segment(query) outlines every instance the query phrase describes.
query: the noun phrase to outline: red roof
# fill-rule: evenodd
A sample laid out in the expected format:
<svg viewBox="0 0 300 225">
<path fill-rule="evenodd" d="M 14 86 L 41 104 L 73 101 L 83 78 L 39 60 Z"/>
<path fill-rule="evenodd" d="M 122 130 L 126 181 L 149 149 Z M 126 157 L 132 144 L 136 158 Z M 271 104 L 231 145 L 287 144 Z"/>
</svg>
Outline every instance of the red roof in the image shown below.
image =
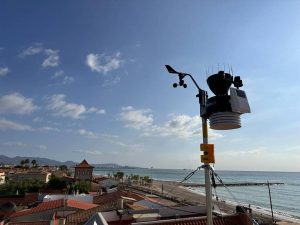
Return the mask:
<svg viewBox="0 0 300 225">
<path fill-rule="evenodd" d="M 17 217 L 31 214 L 49 210 L 54 209 L 60 208 L 64 206 L 85 210 L 96 207 L 98 205 L 90 203 L 79 201 L 69 199 L 65 201 L 64 199 L 60 199 L 51 201 L 45 202 L 43 202 L 36 207 L 32 208 L 33 209 L 28 209 L 16 212 L 10 217 Z"/>
<path fill-rule="evenodd" d="M 132 223 L 132 225 L 183 225 L 206 225 L 207 223 L 207 218 L 206 216 L 204 217 L 200 217 L 184 218 L 165 220 L 158 220 L 146 222 L 142 222 Z M 250 219 L 249 219 L 247 214 L 236 214 L 227 216 L 219 217 L 214 217 L 213 220 L 213 224 L 216 225 L 248 225 L 252 224 Z"/>
<path fill-rule="evenodd" d="M 98 206 L 99 205 L 95 204 L 79 201 L 74 200 L 70 199 L 68 200 L 67 201 L 67 206 L 74 208 L 82 209 L 85 210 L 93 208 Z"/>
<path fill-rule="evenodd" d="M 94 204 L 101 204 L 113 201 L 117 201 L 117 200 L 121 199 L 122 195 L 123 197 L 127 197 L 135 199 L 138 201 L 145 199 L 143 196 L 134 193 L 123 191 L 115 191 L 117 192 L 107 193 L 106 193 L 102 195 L 94 196 L 93 201 Z"/>
<path fill-rule="evenodd" d="M 118 203 L 117 201 L 112 201 L 87 210 L 83 210 L 76 212 L 72 214 L 67 215 L 66 222 L 67 225 L 75 225 L 80 224 L 85 222 L 92 217 L 95 213 L 103 211 L 111 210 L 115 209 Z"/>
<path fill-rule="evenodd" d="M 75 166 L 75 168 L 95 168 L 92 166 L 84 159 L 81 163 Z"/>
<path fill-rule="evenodd" d="M 29 221 L 19 222 L 21 221 L 17 222 L 9 222 L 8 225 L 51 225 L 51 221 L 47 220 L 44 220 L 40 221 Z"/>
</svg>

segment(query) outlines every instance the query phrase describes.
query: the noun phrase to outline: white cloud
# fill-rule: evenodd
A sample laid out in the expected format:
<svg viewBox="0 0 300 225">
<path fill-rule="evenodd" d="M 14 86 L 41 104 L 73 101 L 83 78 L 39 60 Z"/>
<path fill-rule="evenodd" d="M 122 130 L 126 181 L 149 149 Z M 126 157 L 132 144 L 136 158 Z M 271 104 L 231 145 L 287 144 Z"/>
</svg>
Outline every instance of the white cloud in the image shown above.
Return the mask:
<svg viewBox="0 0 300 225">
<path fill-rule="evenodd" d="M 11 94 L 2 96 L 0 99 L 0 113 L 5 113 L 24 114 L 29 114 L 37 110 L 39 108 L 38 107 L 34 105 L 32 100 L 31 98 L 27 98 L 22 95 L 18 93 L 13 93 Z"/>
<path fill-rule="evenodd" d="M 40 145 L 36 146 L 36 147 L 42 150 L 47 150 L 47 146 L 43 145 Z"/>
<path fill-rule="evenodd" d="M 122 107 L 121 110 L 124 111 L 128 111 L 126 110 L 130 111 L 128 110 L 133 110 L 133 107 L 131 106 L 125 106 L 127 107 Z"/>
<path fill-rule="evenodd" d="M 19 56 L 25 58 L 23 57 L 30 56 L 39 54 L 43 54 L 47 56 L 46 57 L 42 63 L 42 67 L 46 68 L 47 67 L 57 67 L 60 63 L 59 50 L 47 49 L 40 43 L 35 43 L 34 45 L 29 47 L 23 51 L 21 52 Z"/>
<path fill-rule="evenodd" d="M 97 71 L 97 72 L 105 74 L 113 70 L 114 70 L 118 69 L 123 61 L 120 57 L 120 52 L 117 52 L 116 54 L 112 56 L 108 56 L 104 54 L 96 54 L 90 53 L 92 54 L 87 55 L 86 62 L 87 66 L 89 66 L 92 71 Z"/>
<path fill-rule="evenodd" d="M 61 131 L 57 128 L 56 128 L 48 126 L 44 126 L 38 129 L 41 131 L 57 131 L 55 132 Z"/>
<path fill-rule="evenodd" d="M 31 126 L 15 122 L 4 119 L 0 119 L 0 130 L 9 130 L 26 131 L 31 131 L 33 130 Z"/>
<path fill-rule="evenodd" d="M 177 115 L 179 116 L 174 116 L 171 120 L 167 121 L 164 125 L 155 129 L 157 133 L 161 136 L 176 136 L 180 138 L 188 138 L 194 136 L 200 136 L 201 126 L 201 120 L 199 116 L 193 116 L 193 117 L 186 115 Z"/>
<path fill-rule="evenodd" d="M 90 138 L 96 138 L 99 136 L 97 134 L 91 131 L 85 130 L 86 129 L 81 129 L 77 131 L 79 132 L 78 133 L 83 136 Z"/>
<path fill-rule="evenodd" d="M 125 122 L 125 126 L 133 128 L 139 130 L 144 128 L 148 128 L 152 126 L 153 120 L 153 116 L 150 112 L 150 110 L 146 109 L 136 110 L 129 106 L 130 107 L 123 107 L 122 109 L 121 116 L 121 120 Z"/>
<path fill-rule="evenodd" d="M 54 115 L 58 116 L 67 117 L 75 119 L 80 119 L 84 118 L 84 114 L 89 113 L 105 114 L 105 110 L 103 109 L 98 109 L 95 107 L 88 108 L 85 106 L 81 104 L 71 103 L 67 103 L 65 100 L 66 96 L 62 94 L 55 94 L 57 95 L 52 95 L 50 98 L 50 102 L 46 108 L 54 112 Z"/>
<path fill-rule="evenodd" d="M 88 154 L 95 155 L 102 155 L 102 152 L 100 151 L 95 150 L 97 151 L 94 150 L 73 150 L 73 152 L 78 153 Z"/>
<path fill-rule="evenodd" d="M 65 75 L 65 72 L 62 70 L 60 70 L 56 72 L 55 73 L 51 78 L 51 79 L 55 79 L 60 78 L 62 79 L 61 84 L 70 84 L 74 82 L 75 80 L 75 78 L 74 77 Z M 57 85 L 59 84 L 54 84 Z"/>
<path fill-rule="evenodd" d="M 99 109 L 95 107 L 92 107 L 88 109 L 87 112 L 90 113 L 105 114 L 106 114 L 106 110 L 104 109 Z"/>
<path fill-rule="evenodd" d="M 34 45 L 29 47 L 20 53 L 20 57 L 24 57 L 38 54 L 43 52 L 44 50 L 44 48 L 42 44 L 40 43 L 35 43 Z"/>
<path fill-rule="evenodd" d="M 47 56 L 47 58 L 43 61 L 42 65 L 44 68 L 49 67 L 57 67 L 59 64 L 59 60 L 60 58 L 58 54 L 59 51 L 57 50 L 49 49 L 45 49 L 45 51 L 44 51 Z"/>
<path fill-rule="evenodd" d="M 141 130 L 143 136 L 160 136 L 164 137 L 169 136 L 174 136 L 179 138 L 183 138 L 200 137 L 202 128 L 201 119 L 197 114 L 197 116 L 181 115 L 174 115 L 171 119 L 160 125 L 154 123 L 153 115 L 151 114 L 151 110 L 147 109 L 139 109 L 141 110 L 134 109 L 131 105 L 126 107 L 122 107 L 122 111 L 120 115 L 122 120 L 125 124 L 126 127 L 129 127 L 137 130 Z M 214 132 L 215 131 L 209 131 L 210 138 L 217 138 L 222 137 L 222 135 Z"/>
<path fill-rule="evenodd" d="M 0 77 L 3 77 L 7 75 L 10 71 L 7 67 L 0 67 Z"/>
<path fill-rule="evenodd" d="M 28 144 L 18 141 L 7 141 L 9 142 L 4 142 L 3 145 L 11 147 L 26 147 L 27 145 Z"/>
<path fill-rule="evenodd" d="M 75 81 L 74 77 L 70 76 L 65 76 L 63 79 L 62 84 L 69 84 L 74 82 Z"/>
<path fill-rule="evenodd" d="M 50 97 L 50 104 L 46 107 L 49 109 L 53 111 L 55 115 L 65 117 L 69 117 L 74 119 L 78 119 L 83 118 L 83 115 L 86 111 L 87 110 L 85 106 L 81 104 L 69 103 L 66 102 L 65 99 L 66 96 L 62 94 L 58 94 Z"/>
<path fill-rule="evenodd" d="M 65 74 L 63 70 L 58 70 L 60 71 L 55 72 L 53 76 L 50 78 L 55 78 L 63 76 Z"/>
</svg>

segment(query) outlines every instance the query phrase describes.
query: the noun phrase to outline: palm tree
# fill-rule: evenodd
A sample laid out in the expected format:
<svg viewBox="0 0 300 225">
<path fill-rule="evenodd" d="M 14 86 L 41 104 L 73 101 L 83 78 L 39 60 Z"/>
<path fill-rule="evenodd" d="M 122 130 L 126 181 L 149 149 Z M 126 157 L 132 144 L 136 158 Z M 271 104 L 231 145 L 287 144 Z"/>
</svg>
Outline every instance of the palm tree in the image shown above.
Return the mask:
<svg viewBox="0 0 300 225">
<path fill-rule="evenodd" d="M 23 168 L 25 164 L 25 160 L 21 160 L 20 163 Z"/>
<path fill-rule="evenodd" d="M 31 161 L 32 167 L 36 167 L 37 165 L 37 161 L 35 160 L 33 160 Z"/>
<path fill-rule="evenodd" d="M 27 167 L 30 161 L 28 158 L 26 159 L 25 160 L 25 166 Z"/>
</svg>

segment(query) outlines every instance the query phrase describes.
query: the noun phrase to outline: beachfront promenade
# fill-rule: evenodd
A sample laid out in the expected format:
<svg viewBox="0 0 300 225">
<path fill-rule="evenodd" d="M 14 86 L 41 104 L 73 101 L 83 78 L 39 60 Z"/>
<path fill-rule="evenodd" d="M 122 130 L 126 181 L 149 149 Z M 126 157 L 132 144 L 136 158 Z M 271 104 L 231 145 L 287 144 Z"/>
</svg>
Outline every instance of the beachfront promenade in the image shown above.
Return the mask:
<svg viewBox="0 0 300 225">
<path fill-rule="evenodd" d="M 195 205 L 205 205 L 205 195 L 198 193 L 192 191 L 177 182 L 163 181 L 154 180 L 151 188 L 149 187 L 133 186 L 134 189 L 149 193 L 150 194 L 154 194 L 162 197 L 171 199 L 171 200 L 183 203 Z M 222 200 L 216 201 L 216 199 L 213 199 L 213 204 L 216 206 L 215 213 L 230 214 L 234 213 L 236 209 L 236 205 L 232 203 Z M 259 221 L 260 224 L 272 224 L 272 220 L 271 215 L 265 213 L 265 212 L 258 209 L 253 209 L 252 212 L 254 218 Z M 287 224 L 300 225 L 297 221 L 290 221 L 289 219 L 281 218 L 275 216 L 275 220 L 277 221 L 277 224 Z"/>
</svg>

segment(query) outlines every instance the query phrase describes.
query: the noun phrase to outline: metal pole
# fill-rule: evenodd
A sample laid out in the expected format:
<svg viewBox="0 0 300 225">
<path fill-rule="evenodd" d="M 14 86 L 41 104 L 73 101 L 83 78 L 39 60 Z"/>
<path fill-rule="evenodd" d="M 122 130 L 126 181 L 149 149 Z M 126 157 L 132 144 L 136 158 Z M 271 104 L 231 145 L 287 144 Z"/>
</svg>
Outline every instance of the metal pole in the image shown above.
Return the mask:
<svg viewBox="0 0 300 225">
<path fill-rule="evenodd" d="M 269 197 L 271 209 L 272 217 L 272 222 L 274 223 L 275 222 L 274 219 L 273 211 L 272 202 L 271 196 L 270 187 L 269 181 L 267 181 L 269 193 Z"/>
<path fill-rule="evenodd" d="M 153 166 L 151 166 L 150 170 L 151 168 L 151 185 L 150 183 L 151 187 L 150 185 L 151 194 L 152 196 L 152 185 L 153 181 L 152 176 L 152 172 Z"/>
<path fill-rule="evenodd" d="M 206 202 L 207 220 L 207 225 L 213 225 L 212 210 L 212 192 L 211 187 L 210 176 L 209 163 L 205 163 L 205 184 Z M 208 132 L 207 119 L 202 117 L 202 126 L 203 140 L 203 144 L 208 144 Z"/>
</svg>

